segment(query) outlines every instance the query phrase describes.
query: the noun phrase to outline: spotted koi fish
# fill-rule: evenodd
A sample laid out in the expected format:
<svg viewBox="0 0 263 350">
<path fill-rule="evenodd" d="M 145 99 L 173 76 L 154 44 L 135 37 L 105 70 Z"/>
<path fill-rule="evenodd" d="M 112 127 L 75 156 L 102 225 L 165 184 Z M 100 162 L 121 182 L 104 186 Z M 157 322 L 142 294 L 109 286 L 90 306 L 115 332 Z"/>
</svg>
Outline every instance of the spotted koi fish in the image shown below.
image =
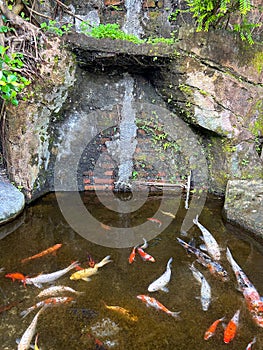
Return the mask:
<svg viewBox="0 0 263 350">
<path fill-rule="evenodd" d="M 256 343 L 256 338 L 255 336 L 251 342 L 250 341 L 246 348 L 246 350 L 252 350 L 252 345 Z"/>
<path fill-rule="evenodd" d="M 192 246 L 181 239 L 177 237 L 178 242 L 185 248 L 188 253 L 192 253 L 193 254 L 197 257 L 197 261 L 202 265 L 208 269 L 212 275 L 213 275 L 220 278 L 221 280 L 225 282 L 229 280 L 229 277 L 227 271 L 223 268 L 219 262 L 215 261 L 208 255 L 203 252 L 199 249 L 193 246 Z"/>
</svg>

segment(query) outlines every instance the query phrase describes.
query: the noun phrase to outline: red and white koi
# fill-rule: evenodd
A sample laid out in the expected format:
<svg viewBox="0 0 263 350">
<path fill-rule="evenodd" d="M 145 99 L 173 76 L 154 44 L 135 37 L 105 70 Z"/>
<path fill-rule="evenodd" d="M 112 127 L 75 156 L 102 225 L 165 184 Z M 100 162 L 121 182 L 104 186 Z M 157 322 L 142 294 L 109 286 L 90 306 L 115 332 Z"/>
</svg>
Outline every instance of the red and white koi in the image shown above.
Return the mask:
<svg viewBox="0 0 263 350">
<path fill-rule="evenodd" d="M 244 272 L 241 268 L 236 262 L 233 258 L 228 247 L 226 251 L 226 256 L 235 274 L 237 281 L 239 289 L 242 292 L 246 302 L 248 310 L 250 311 L 252 318 L 258 326 L 263 327 L 263 302 L 260 295 L 255 287 L 248 278 Z"/>
<path fill-rule="evenodd" d="M 165 286 L 169 283 L 171 276 L 171 265 L 173 258 L 171 257 L 168 261 L 167 265 L 166 270 L 161 276 L 149 285 L 148 290 L 150 292 L 154 292 L 160 290 L 167 292 L 169 291 L 167 287 Z"/>
<path fill-rule="evenodd" d="M 40 288 L 41 288 L 43 283 L 51 283 L 53 282 L 64 275 L 68 272 L 76 267 L 79 263 L 76 261 L 67 267 L 61 270 L 48 274 L 41 274 L 37 276 L 32 278 L 26 277 L 24 281 L 25 284 L 32 284 L 37 287 Z"/>
<path fill-rule="evenodd" d="M 233 340 L 236 335 L 239 324 L 240 310 L 237 310 L 234 315 L 229 322 L 226 327 L 224 331 L 224 343 L 228 344 L 229 342 Z"/>
<path fill-rule="evenodd" d="M 137 251 L 143 260 L 146 261 L 155 262 L 155 258 L 149 254 L 144 251 L 140 246 L 138 249 L 137 247 Z"/>
<path fill-rule="evenodd" d="M 173 312 L 169 310 L 162 304 L 159 301 L 152 297 L 150 297 L 146 295 L 138 295 L 137 298 L 141 300 L 145 303 L 147 307 L 152 307 L 158 310 L 158 311 L 162 311 L 175 318 L 178 318 L 180 313 L 180 311 L 178 312 Z"/>
<path fill-rule="evenodd" d="M 198 214 L 194 220 L 193 218 L 193 223 L 198 226 L 202 233 L 204 242 L 208 253 L 213 259 L 217 261 L 220 260 L 221 256 L 220 250 L 219 246 L 217 242 L 213 236 L 198 220 Z"/>
<path fill-rule="evenodd" d="M 162 223 L 159 219 L 153 218 L 147 218 L 148 221 L 158 224 L 159 227 L 161 227 Z"/>
<path fill-rule="evenodd" d="M 31 323 L 26 330 L 23 335 L 20 341 L 19 342 L 17 350 L 27 350 L 30 348 L 30 344 L 33 337 L 36 331 L 37 322 L 40 315 L 43 311 L 45 308 L 45 306 L 41 308 L 34 317 Z"/>
<path fill-rule="evenodd" d="M 255 336 L 251 342 L 250 341 L 246 348 L 246 350 L 252 350 L 252 345 L 256 343 L 256 338 Z"/>
<path fill-rule="evenodd" d="M 203 274 L 195 268 L 193 264 L 189 266 L 189 267 L 193 274 L 193 275 L 197 281 L 201 284 L 201 295 L 200 297 L 202 308 L 203 311 L 207 311 L 210 305 L 211 301 L 211 288 L 209 284 Z"/>
<path fill-rule="evenodd" d="M 220 262 L 215 261 L 208 255 L 203 252 L 199 249 L 193 246 L 192 246 L 181 239 L 177 237 L 178 242 L 186 249 L 187 253 L 191 253 L 195 255 L 197 257 L 197 261 L 205 267 L 207 267 L 211 274 L 215 276 L 220 278 L 221 280 L 225 282 L 229 280 L 229 277 L 227 271 L 218 263 Z"/>
<path fill-rule="evenodd" d="M 84 292 L 81 292 L 77 291 L 70 287 L 66 286 L 58 285 L 60 286 L 52 286 L 40 292 L 37 296 L 39 298 L 45 297 L 54 296 L 58 295 L 62 293 L 72 293 L 77 295 L 84 294 Z"/>
<path fill-rule="evenodd" d="M 204 340 L 207 340 L 213 336 L 214 336 L 216 330 L 218 325 L 219 325 L 219 323 L 223 321 L 225 319 L 225 315 L 224 317 L 218 319 L 213 322 L 206 331 L 204 335 Z"/>
<path fill-rule="evenodd" d="M 40 307 L 46 306 L 47 307 L 56 306 L 67 303 L 68 303 L 74 300 L 73 299 L 72 297 L 53 297 L 49 298 L 39 302 L 25 310 L 20 313 L 20 314 L 23 318 L 25 317 L 31 312 L 36 309 Z"/>
</svg>

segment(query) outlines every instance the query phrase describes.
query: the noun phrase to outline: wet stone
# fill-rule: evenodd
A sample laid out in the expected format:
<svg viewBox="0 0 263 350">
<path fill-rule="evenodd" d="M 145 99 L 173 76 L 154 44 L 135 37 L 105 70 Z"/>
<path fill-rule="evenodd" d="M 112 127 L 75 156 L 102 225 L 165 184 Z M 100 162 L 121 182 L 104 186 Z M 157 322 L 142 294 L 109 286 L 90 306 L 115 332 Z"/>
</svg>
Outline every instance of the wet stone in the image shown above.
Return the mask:
<svg viewBox="0 0 263 350">
<path fill-rule="evenodd" d="M 25 203 L 24 195 L 17 188 L 7 181 L 1 178 L 0 179 L 0 224 L 3 224 L 13 219 L 14 218 L 23 210 Z"/>
<path fill-rule="evenodd" d="M 256 235 L 263 237 L 263 225 L 262 221 L 263 203 L 263 180 L 259 179 L 260 180 L 233 180 L 229 181 L 227 185 L 225 201 L 224 206 L 224 213 L 227 220 L 242 227 Z"/>
</svg>

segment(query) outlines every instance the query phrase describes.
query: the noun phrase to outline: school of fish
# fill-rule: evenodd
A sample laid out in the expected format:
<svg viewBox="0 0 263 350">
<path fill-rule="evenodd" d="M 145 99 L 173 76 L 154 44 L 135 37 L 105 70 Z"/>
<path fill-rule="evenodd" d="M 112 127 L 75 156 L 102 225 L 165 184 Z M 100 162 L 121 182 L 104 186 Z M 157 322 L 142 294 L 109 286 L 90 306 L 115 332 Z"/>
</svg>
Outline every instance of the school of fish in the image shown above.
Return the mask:
<svg viewBox="0 0 263 350">
<path fill-rule="evenodd" d="M 36 297 L 44 299 L 26 308 L 20 315 L 25 317 L 39 308 L 28 327 L 22 335 L 21 339 L 17 341 L 19 350 L 38 349 L 38 333 L 35 338 L 34 344 L 31 343 L 37 330 L 37 323 L 41 314 L 49 307 L 68 305 L 75 302 L 77 297 L 85 294 L 65 285 L 53 285 L 59 279 L 75 268 L 77 270 L 68 277 L 72 281 L 82 280 L 86 282 L 90 281 L 92 276 L 96 275 L 99 269 L 113 261 L 109 254 L 97 263 L 88 255 L 89 268 L 82 268 L 79 262 L 75 261 L 63 269 L 45 274 L 41 273 L 33 278 L 18 272 L 6 273 L 5 277 L 10 279 L 14 282 L 18 279 L 24 286 L 29 285 L 42 289 L 43 284 L 53 284 L 36 295 Z M 213 236 L 199 221 L 198 215 L 192 222 L 201 230 L 206 253 L 196 247 L 190 240 L 189 244 L 177 236 L 178 242 L 190 256 L 194 256 L 199 264 L 212 275 L 223 282 L 229 281 L 228 273 L 221 263 L 221 249 Z M 263 300 L 256 288 L 232 256 L 230 249 L 226 246 L 226 257 L 235 276 L 239 290 L 243 295 L 248 310 L 256 326 L 263 327 Z M 162 271 L 158 268 L 159 272 L 155 279 L 149 282 L 147 289 L 149 293 L 158 293 L 159 298 L 163 298 L 162 292 L 169 293 L 168 285 L 172 277 L 172 267 L 173 257 L 170 257 Z M 200 300 L 202 310 L 207 312 L 213 299 L 210 285 L 202 272 L 192 263 L 188 265 L 194 279 L 200 284 L 200 296 L 196 297 Z M 183 311 L 175 311 L 170 309 L 157 299 L 146 294 L 140 294 L 135 297 L 147 306 L 172 317 L 177 320 L 183 320 Z M 233 341 L 238 334 L 240 327 L 240 321 L 241 307 L 232 316 L 225 325 L 223 333 L 223 342 L 227 344 Z M 149 246 L 147 240 L 143 238 L 143 243 L 134 246 L 128 258 L 129 265 L 134 264 L 137 255 L 145 262 L 155 263 L 156 259 L 145 251 Z M 108 305 L 103 301 L 104 308 L 131 322 L 136 322 L 140 319 L 131 310 L 119 305 Z M 207 341 L 214 336 L 219 325 L 226 321 L 226 315 L 213 321 L 211 325 L 204 331 L 203 339 Z M 61 248 L 62 244 L 57 244 L 53 246 L 22 260 L 22 264 L 54 253 Z M 247 345 L 246 350 L 252 349 L 257 340 L 255 336 Z M 2 307 L 3 312 L 15 307 L 20 301 Z M 92 335 L 87 336 L 95 339 L 94 344 L 100 345 L 102 349 L 106 349 L 102 343 Z M 152 222 L 161 225 L 158 219 L 148 218 Z M 164 215 L 173 216 L 168 212 L 163 212 Z"/>
</svg>

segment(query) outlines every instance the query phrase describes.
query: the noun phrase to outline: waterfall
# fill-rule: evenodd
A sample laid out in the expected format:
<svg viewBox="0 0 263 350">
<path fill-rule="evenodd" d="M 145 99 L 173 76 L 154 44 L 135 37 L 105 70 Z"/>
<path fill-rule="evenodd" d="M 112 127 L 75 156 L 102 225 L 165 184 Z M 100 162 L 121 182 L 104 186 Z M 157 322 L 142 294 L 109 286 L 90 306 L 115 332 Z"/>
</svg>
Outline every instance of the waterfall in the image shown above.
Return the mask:
<svg viewBox="0 0 263 350">
<path fill-rule="evenodd" d="M 117 135 L 115 140 L 106 142 L 107 149 L 119 164 L 118 171 L 118 177 L 115 186 L 116 190 L 125 191 L 132 189 L 130 183 L 129 185 L 129 180 L 132 176 L 133 166 L 133 157 L 136 147 L 137 143 L 136 136 L 137 132 L 136 119 L 136 115 L 135 111 L 132 106 L 133 98 L 134 83 L 134 79 L 130 75 L 126 74 L 124 78 L 121 82 L 124 87 L 125 91 L 121 113 L 121 119 L 119 127 L 119 135 Z"/>
<path fill-rule="evenodd" d="M 142 5 L 142 0 L 125 0 L 126 14 L 125 22 L 122 28 L 124 32 L 128 34 L 132 34 L 140 38 L 143 33 L 143 30 L 140 23 L 139 16 L 141 11 Z"/>
</svg>

